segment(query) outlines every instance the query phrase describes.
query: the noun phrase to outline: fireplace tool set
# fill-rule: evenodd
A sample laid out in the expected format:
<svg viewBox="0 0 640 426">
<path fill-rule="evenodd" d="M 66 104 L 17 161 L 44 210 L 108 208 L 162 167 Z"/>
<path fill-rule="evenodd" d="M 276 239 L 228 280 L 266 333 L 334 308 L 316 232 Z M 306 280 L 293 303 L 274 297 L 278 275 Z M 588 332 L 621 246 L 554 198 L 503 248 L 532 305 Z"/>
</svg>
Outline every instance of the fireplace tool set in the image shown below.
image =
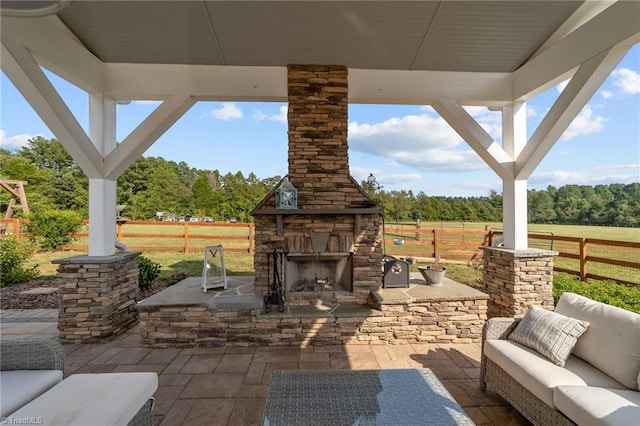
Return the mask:
<svg viewBox="0 0 640 426">
<path fill-rule="evenodd" d="M 274 251 L 268 255 L 268 276 L 271 275 L 271 279 L 268 288 L 268 293 L 264 297 L 265 312 L 269 313 L 273 306 L 277 306 L 279 312 L 284 312 L 285 304 L 285 291 L 282 282 L 281 274 L 283 263 L 284 253 Z"/>
</svg>

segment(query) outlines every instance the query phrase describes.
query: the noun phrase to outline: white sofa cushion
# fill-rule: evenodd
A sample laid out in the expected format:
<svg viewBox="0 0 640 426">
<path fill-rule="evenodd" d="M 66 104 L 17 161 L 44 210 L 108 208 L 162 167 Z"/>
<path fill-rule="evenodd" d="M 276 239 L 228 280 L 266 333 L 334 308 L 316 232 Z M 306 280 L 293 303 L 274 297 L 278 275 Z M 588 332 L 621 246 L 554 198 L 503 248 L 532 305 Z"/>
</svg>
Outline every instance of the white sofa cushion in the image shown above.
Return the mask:
<svg viewBox="0 0 640 426">
<path fill-rule="evenodd" d="M 570 317 L 588 321 L 590 325 L 586 332 L 580 337 L 573 351 L 573 355 L 581 358 L 615 379 L 630 389 L 638 390 L 638 378 L 640 370 L 640 315 L 629 311 L 592 300 L 572 293 L 563 293 L 554 311 Z"/>
<path fill-rule="evenodd" d="M 547 310 L 538 306 L 532 305 L 513 331 L 507 338 L 535 350 L 558 366 L 563 367 L 578 339 L 586 330 L 590 323 Z"/>
<path fill-rule="evenodd" d="M 626 389 L 621 384 L 584 361 L 574 356 L 569 356 L 563 368 L 554 364 L 534 350 L 512 341 L 506 340 L 486 340 L 484 344 L 484 354 L 503 369 L 513 378 L 548 405 L 554 408 L 553 393 L 555 387 L 561 385 L 595 386 L 619 389 Z"/>
<path fill-rule="evenodd" d="M 106 373 L 104 374 L 78 374 L 72 375 L 36 399 L 15 412 L 11 416 L 16 418 L 37 417 L 43 419 L 45 425 L 85 426 L 90 425 L 96 426 L 103 425 L 125 425 L 132 419 L 142 406 L 156 391 L 158 384 L 158 377 L 156 373 Z"/>
<path fill-rule="evenodd" d="M 0 371 L 0 418 L 4 418 L 32 400 L 39 396 L 63 380 L 63 372 L 60 370 L 13 370 L 13 371 Z"/>
<path fill-rule="evenodd" d="M 621 426 L 625 425 L 634 426 L 640 425 L 640 392 L 629 390 L 623 390 L 598 387 L 570 386 L 558 386 L 554 393 L 554 404 L 562 413 L 578 425 L 592 425 L 597 426 L 602 425 Z"/>
</svg>

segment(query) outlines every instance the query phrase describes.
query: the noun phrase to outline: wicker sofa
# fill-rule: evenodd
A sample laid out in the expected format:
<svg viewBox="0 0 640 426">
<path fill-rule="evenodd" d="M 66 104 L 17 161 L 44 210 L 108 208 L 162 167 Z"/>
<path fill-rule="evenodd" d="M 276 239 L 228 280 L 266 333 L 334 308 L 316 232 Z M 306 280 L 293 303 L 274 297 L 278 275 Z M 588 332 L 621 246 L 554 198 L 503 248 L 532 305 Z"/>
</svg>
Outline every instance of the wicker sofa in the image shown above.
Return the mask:
<svg viewBox="0 0 640 426">
<path fill-rule="evenodd" d="M 73 374 L 63 380 L 64 360 L 64 352 L 62 346 L 54 340 L 0 340 L 0 357 L 1 361 L 0 382 L 1 387 L 0 400 L 2 412 L 0 419 L 9 424 L 21 424 L 27 421 L 45 425 L 83 426 L 88 425 L 139 425 L 152 426 L 153 395 L 158 385 L 157 373 Z"/>
<path fill-rule="evenodd" d="M 564 293 L 553 311 L 570 318 L 588 322 L 587 330 L 579 337 L 564 365 L 560 367 L 535 350 L 509 339 L 510 335 L 522 320 L 510 318 L 493 318 L 487 321 L 483 330 L 480 387 L 498 393 L 535 425 L 640 425 L 640 393 L 638 389 L 640 382 L 640 315 L 571 293 Z"/>
<path fill-rule="evenodd" d="M 64 351 L 60 344 L 52 340 L 36 339 L 38 340 L 0 340 L 0 418 L 4 418 L 53 387 L 63 380 L 64 360 Z"/>
</svg>

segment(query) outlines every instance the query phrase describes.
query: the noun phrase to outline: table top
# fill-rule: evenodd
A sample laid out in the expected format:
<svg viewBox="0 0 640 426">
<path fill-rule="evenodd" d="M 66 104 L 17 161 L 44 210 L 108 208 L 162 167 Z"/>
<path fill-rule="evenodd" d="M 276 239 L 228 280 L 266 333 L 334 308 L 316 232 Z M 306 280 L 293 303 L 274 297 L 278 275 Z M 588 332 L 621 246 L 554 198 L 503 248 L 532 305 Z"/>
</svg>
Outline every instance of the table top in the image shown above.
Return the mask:
<svg viewBox="0 0 640 426">
<path fill-rule="evenodd" d="M 264 426 L 274 426 L 291 425 L 300 426 L 317 425 L 394 425 L 475 425 L 442 384 L 429 369 L 387 369 L 385 370 L 325 370 L 303 371 L 275 371 L 271 378 L 263 422 Z"/>
</svg>

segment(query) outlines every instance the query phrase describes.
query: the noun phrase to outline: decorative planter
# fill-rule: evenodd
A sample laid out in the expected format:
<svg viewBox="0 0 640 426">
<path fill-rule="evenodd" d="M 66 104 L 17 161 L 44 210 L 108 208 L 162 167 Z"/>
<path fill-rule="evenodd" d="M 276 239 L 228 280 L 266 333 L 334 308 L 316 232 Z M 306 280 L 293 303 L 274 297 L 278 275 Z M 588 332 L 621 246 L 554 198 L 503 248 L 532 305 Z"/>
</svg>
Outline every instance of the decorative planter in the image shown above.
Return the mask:
<svg viewBox="0 0 640 426">
<path fill-rule="evenodd" d="M 446 268 L 442 268 L 441 270 L 432 270 L 430 266 L 419 266 L 418 268 L 425 280 L 428 285 L 436 287 L 441 287 L 443 284 L 443 280 L 446 272 Z"/>
</svg>

